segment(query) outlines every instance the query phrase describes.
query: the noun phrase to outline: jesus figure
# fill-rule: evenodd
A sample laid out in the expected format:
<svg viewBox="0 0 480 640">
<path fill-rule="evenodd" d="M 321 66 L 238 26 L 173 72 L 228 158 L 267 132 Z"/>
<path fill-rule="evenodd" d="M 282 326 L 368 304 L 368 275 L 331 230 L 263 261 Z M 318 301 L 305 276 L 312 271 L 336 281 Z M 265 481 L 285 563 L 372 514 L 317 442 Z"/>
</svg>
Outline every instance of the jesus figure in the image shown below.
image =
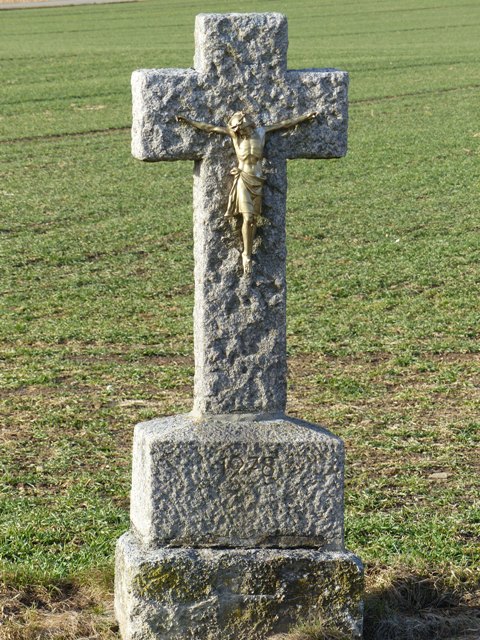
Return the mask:
<svg viewBox="0 0 480 640">
<path fill-rule="evenodd" d="M 281 121 L 264 127 L 256 127 L 250 116 L 242 111 L 233 114 L 226 127 L 217 126 L 201 122 L 193 121 L 181 115 L 177 115 L 177 121 L 182 122 L 209 133 L 216 133 L 230 136 L 234 146 L 238 162 L 238 166 L 230 171 L 234 177 L 229 196 L 227 210 L 224 216 L 231 218 L 242 216 L 242 236 L 243 244 L 242 259 L 244 274 L 249 275 L 252 269 L 252 250 L 258 221 L 261 215 L 262 207 L 262 188 L 265 181 L 262 171 L 262 163 L 266 134 L 273 131 L 290 128 L 295 126 L 302 122 L 316 118 L 318 112 L 311 112 L 299 117 Z"/>
</svg>

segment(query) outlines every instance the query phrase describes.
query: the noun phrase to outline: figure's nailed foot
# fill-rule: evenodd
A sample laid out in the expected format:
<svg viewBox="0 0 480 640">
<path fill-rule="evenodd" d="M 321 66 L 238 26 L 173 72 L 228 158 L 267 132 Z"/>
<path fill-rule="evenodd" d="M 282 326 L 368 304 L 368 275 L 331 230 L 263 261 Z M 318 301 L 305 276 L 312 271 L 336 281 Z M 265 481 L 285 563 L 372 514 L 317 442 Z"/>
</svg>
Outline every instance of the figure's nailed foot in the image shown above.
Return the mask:
<svg viewBox="0 0 480 640">
<path fill-rule="evenodd" d="M 252 262 L 251 257 L 244 253 L 242 253 L 242 261 L 243 265 L 244 275 L 251 275 L 252 271 Z"/>
</svg>

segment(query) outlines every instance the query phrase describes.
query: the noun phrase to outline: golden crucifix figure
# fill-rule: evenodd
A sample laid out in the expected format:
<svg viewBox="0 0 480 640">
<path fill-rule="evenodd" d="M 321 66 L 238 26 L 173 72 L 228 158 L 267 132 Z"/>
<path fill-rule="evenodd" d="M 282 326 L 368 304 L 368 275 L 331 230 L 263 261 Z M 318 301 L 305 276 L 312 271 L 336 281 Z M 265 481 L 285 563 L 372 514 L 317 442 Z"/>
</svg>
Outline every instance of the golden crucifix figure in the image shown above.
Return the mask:
<svg viewBox="0 0 480 640">
<path fill-rule="evenodd" d="M 216 133 L 230 136 L 234 146 L 238 162 L 238 166 L 230 171 L 234 178 L 230 193 L 225 217 L 231 218 L 242 216 L 242 234 L 243 246 L 242 259 L 244 274 L 250 274 L 252 267 L 252 257 L 253 243 L 262 209 L 262 188 L 265 181 L 262 171 L 262 163 L 266 134 L 273 131 L 290 128 L 302 122 L 313 119 L 317 116 L 317 112 L 312 112 L 299 117 L 285 120 L 263 127 L 256 127 L 253 121 L 249 115 L 241 111 L 233 114 L 226 127 L 217 126 L 201 122 L 193 121 L 181 115 L 177 115 L 177 121 L 187 124 L 209 133 Z"/>
</svg>

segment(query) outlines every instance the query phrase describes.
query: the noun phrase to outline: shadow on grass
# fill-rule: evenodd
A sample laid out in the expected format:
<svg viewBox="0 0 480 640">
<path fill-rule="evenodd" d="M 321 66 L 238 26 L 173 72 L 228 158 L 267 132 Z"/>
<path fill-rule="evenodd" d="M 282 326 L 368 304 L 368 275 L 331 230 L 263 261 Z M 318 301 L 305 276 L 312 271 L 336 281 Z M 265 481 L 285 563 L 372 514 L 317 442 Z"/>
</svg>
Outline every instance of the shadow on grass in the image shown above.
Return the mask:
<svg viewBox="0 0 480 640">
<path fill-rule="evenodd" d="M 480 638 L 480 583 L 471 584 L 468 592 L 457 579 L 452 580 L 440 575 L 407 574 L 394 576 L 387 575 L 378 580 L 376 585 L 366 595 L 365 604 L 364 640 L 450 640 L 454 638 Z"/>
<path fill-rule="evenodd" d="M 365 596 L 364 640 L 480 640 L 480 582 L 469 570 L 462 574 L 441 574 L 432 572 L 428 574 L 402 573 L 398 571 L 382 569 L 367 578 L 367 592 Z M 341 632 L 322 620 L 314 620 L 299 626 L 288 633 L 273 636 L 268 640 L 352 640 L 352 636 Z"/>
</svg>

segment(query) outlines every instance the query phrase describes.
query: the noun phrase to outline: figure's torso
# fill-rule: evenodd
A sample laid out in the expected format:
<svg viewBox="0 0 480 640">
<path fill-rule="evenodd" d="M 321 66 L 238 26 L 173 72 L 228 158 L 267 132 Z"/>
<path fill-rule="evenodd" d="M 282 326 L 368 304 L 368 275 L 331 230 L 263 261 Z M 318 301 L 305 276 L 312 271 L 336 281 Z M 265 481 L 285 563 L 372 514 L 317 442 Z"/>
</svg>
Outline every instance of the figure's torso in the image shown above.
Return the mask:
<svg viewBox="0 0 480 640">
<path fill-rule="evenodd" d="M 233 141 L 238 161 L 238 168 L 246 173 L 260 177 L 262 176 L 262 169 L 261 164 L 265 142 L 265 133 L 264 129 L 259 127 L 253 131 L 251 135 L 247 137 L 236 136 Z"/>
</svg>

